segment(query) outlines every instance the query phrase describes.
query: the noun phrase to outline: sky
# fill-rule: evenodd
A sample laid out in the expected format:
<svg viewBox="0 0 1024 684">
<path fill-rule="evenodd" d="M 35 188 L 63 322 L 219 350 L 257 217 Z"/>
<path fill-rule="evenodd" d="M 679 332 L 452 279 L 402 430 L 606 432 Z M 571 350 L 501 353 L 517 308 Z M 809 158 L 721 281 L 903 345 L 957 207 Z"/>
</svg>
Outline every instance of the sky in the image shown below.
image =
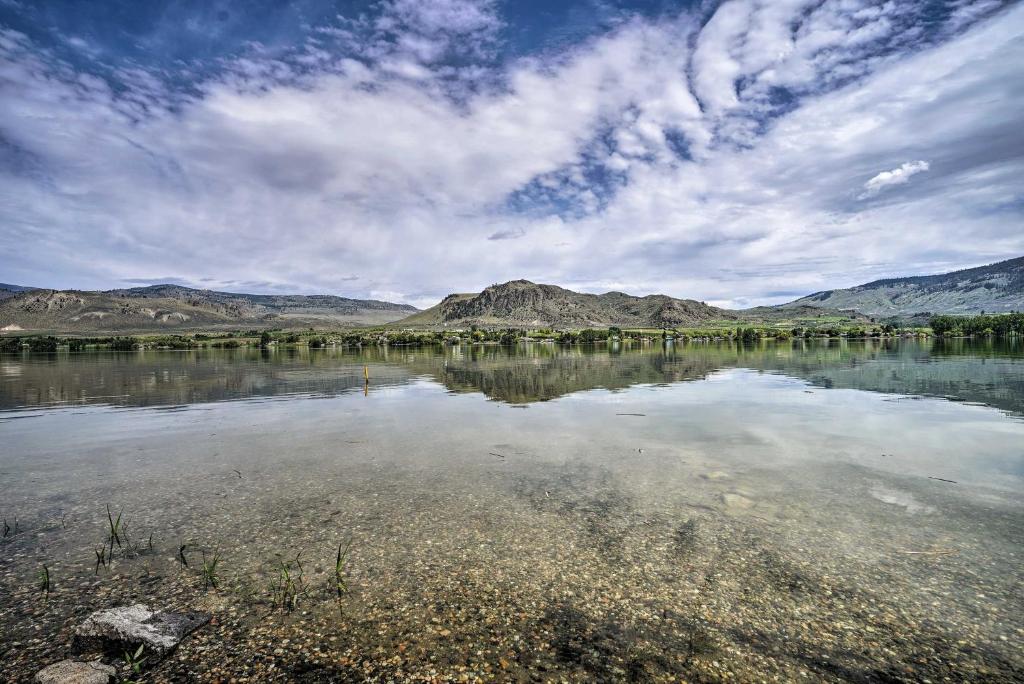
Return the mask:
<svg viewBox="0 0 1024 684">
<path fill-rule="evenodd" d="M 730 0 L 724 2 L 479 0 L 245 0 L 0 0 L 0 282 L 55 288 L 109 289 L 167 282 L 236 292 L 325 293 L 430 306 L 446 295 L 520 278 L 591 292 L 661 293 L 733 307 L 780 303 L 803 295 L 891 276 L 937 273 L 1024 255 L 1024 4 L 987 0 Z"/>
</svg>

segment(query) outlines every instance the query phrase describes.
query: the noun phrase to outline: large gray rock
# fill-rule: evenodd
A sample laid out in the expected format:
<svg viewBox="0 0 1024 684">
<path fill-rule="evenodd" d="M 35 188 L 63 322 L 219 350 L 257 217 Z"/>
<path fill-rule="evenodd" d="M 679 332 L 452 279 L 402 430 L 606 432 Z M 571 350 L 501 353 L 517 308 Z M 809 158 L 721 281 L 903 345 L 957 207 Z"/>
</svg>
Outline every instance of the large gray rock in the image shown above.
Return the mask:
<svg viewBox="0 0 1024 684">
<path fill-rule="evenodd" d="M 74 647 L 77 651 L 102 651 L 120 656 L 126 651 L 134 652 L 140 645 L 144 646 L 144 655 L 161 657 L 173 651 L 183 638 L 211 620 L 209 614 L 197 612 L 157 612 L 140 603 L 136 605 L 101 610 L 93 613 L 75 630 Z"/>
<path fill-rule="evenodd" d="M 88 662 L 82 662 L 70 660 L 64 660 L 48 666 L 37 673 L 34 680 L 38 684 L 107 684 L 114 679 L 116 672 L 115 668 L 98 661 Z"/>
</svg>

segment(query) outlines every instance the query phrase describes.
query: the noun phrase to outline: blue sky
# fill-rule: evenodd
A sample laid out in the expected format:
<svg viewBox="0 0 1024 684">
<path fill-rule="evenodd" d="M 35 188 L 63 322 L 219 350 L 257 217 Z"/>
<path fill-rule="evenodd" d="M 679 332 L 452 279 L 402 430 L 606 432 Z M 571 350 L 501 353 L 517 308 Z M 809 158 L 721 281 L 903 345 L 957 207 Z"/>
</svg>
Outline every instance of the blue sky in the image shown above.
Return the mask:
<svg viewBox="0 0 1024 684">
<path fill-rule="evenodd" d="M 1024 254 L 1024 74 L 1024 7 L 995 0 L 730 0 L 726 2 L 504 2 L 469 0 L 103 2 L 0 0 L 0 281 L 99 290 L 158 281 L 253 292 L 326 292 L 430 305 L 446 294 L 522 277 L 588 291 L 661 292 L 735 307 L 780 302 L 817 290 L 846 286 L 884 276 L 940 272 Z"/>
</svg>

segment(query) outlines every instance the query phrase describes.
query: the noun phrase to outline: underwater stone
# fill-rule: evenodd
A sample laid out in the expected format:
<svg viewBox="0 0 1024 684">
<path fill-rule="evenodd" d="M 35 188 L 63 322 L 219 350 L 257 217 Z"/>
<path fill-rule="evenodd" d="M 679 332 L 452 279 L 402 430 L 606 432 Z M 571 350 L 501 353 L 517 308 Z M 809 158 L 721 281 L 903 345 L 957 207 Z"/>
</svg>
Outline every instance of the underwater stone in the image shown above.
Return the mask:
<svg viewBox="0 0 1024 684">
<path fill-rule="evenodd" d="M 208 622 L 212 616 L 199 612 L 154 612 L 141 603 L 136 605 L 101 610 L 93 613 L 75 631 L 74 646 L 77 651 L 96 650 L 118 654 L 143 646 L 145 654 L 163 656 L 174 650 L 183 638 Z"/>
<path fill-rule="evenodd" d="M 115 668 L 98 661 L 88 662 L 83 662 L 67 659 L 48 666 L 37 673 L 34 681 L 38 684 L 107 684 L 113 680 L 116 673 Z"/>
<path fill-rule="evenodd" d="M 722 499 L 728 509 L 749 509 L 754 505 L 754 501 L 738 493 L 726 493 L 722 495 Z"/>
</svg>

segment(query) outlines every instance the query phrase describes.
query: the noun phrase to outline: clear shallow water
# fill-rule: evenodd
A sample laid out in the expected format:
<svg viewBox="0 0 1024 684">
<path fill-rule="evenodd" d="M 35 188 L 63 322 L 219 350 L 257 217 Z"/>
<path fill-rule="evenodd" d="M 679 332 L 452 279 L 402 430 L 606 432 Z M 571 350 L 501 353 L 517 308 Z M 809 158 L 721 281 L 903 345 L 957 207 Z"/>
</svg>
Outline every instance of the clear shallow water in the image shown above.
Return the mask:
<svg viewBox="0 0 1024 684">
<path fill-rule="evenodd" d="M 160 605 L 205 606 L 221 619 L 153 673 L 153 677 L 215 679 L 220 671 L 262 679 L 468 678 L 519 679 L 758 679 L 768 673 L 790 680 L 1020 679 L 1023 604 L 1019 568 L 1024 529 L 1024 355 L 1019 345 L 907 342 L 565 349 L 560 347 L 162 352 L 0 358 L 0 509 L 20 527 L 2 546 L 3 626 L 21 645 L 5 655 L 26 672 L 61 655 L 73 616 L 135 596 Z M 104 544 L 107 504 L 129 516 L 137 537 L 155 536 L 153 546 L 96 571 L 94 549 Z M 281 558 L 303 557 L 309 592 L 293 612 L 276 609 L 268 587 Z M 337 543 L 351 537 L 350 592 L 339 605 L 326 590 Z M 203 553 L 223 555 L 224 581 L 217 592 L 205 590 L 193 567 Z M 40 604 L 31 579 L 45 561 L 56 580 L 50 600 Z M 175 555 L 183 542 L 192 550 L 193 566 L 180 568 Z"/>
</svg>

